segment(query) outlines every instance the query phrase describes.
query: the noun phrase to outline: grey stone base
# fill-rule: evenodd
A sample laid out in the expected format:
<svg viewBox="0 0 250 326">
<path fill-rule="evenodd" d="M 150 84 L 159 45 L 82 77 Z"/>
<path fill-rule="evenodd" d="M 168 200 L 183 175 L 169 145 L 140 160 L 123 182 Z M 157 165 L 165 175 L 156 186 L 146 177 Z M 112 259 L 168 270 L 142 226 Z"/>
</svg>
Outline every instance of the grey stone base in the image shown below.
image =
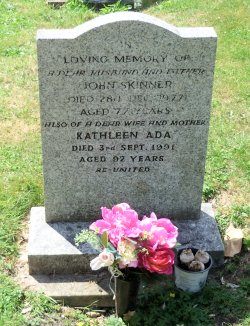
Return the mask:
<svg viewBox="0 0 250 326">
<path fill-rule="evenodd" d="M 33 278 L 33 283 L 36 283 L 35 289 L 40 291 L 53 298 L 61 302 L 65 305 L 76 307 L 81 307 L 90 305 L 94 307 L 113 307 L 115 303 L 114 304 L 113 295 L 109 287 L 109 283 L 110 275 L 104 272 L 102 272 L 97 275 L 90 274 L 72 275 L 33 275 L 28 277 Z"/>
<path fill-rule="evenodd" d="M 41 290 L 53 298 L 63 300 L 67 305 L 75 306 L 88 305 L 96 301 L 97 305 L 106 307 L 115 305 L 109 288 L 110 274 L 105 270 L 95 274 L 90 270 L 89 261 L 98 253 L 88 244 L 81 245 L 79 248 L 75 246 L 74 241 L 75 235 L 79 233 L 82 229 L 88 229 L 89 223 L 83 222 L 67 222 L 45 223 L 45 211 L 43 207 L 35 207 L 31 209 L 30 222 L 30 228 L 28 246 L 28 256 L 29 272 L 41 286 Z M 174 221 L 175 225 L 179 228 L 179 234 L 178 241 L 182 246 L 198 248 L 208 251 L 214 259 L 214 266 L 219 266 L 223 264 L 224 258 L 224 248 L 214 216 L 212 208 L 210 204 L 202 204 L 201 211 L 201 216 L 199 220 Z"/>
<path fill-rule="evenodd" d="M 85 306 L 93 304 L 100 307 L 110 307 L 114 306 L 113 296 L 109 287 L 110 274 L 106 268 L 97 273 L 93 273 L 89 266 L 89 261 L 96 256 L 97 252 L 87 243 L 76 248 L 74 241 L 75 236 L 82 230 L 88 228 L 90 223 L 80 222 L 71 222 L 45 223 L 45 212 L 44 207 L 32 207 L 30 215 L 30 223 L 28 245 L 28 261 L 30 278 L 30 282 L 36 284 L 36 288 L 57 300 L 61 300 L 65 304 L 71 306 Z"/>
<path fill-rule="evenodd" d="M 88 244 L 84 244 L 78 247 L 75 246 L 74 237 L 84 229 L 88 229 L 90 223 L 82 222 L 66 222 L 46 223 L 45 218 L 45 211 L 44 207 L 32 207 L 30 215 L 30 223 L 28 247 L 29 274 L 55 274 L 53 275 L 62 274 L 84 273 L 91 271 L 89 265 L 89 261 L 96 256 L 97 252 Z"/>
<path fill-rule="evenodd" d="M 224 264 L 224 245 L 221 238 L 215 218 L 213 209 L 211 204 L 207 203 L 203 203 L 201 207 L 201 214 L 200 219 L 196 220 L 191 220 L 173 221 L 179 230 L 178 242 L 184 247 L 191 247 L 203 250 L 209 252 L 213 259 L 213 267 L 218 267 Z"/>
</svg>

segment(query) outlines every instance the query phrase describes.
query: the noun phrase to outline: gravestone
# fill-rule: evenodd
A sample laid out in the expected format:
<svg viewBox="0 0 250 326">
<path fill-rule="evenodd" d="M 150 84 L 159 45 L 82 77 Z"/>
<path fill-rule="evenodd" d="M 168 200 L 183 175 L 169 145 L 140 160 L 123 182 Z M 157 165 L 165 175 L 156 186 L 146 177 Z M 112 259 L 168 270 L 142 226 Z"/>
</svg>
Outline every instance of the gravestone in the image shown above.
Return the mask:
<svg viewBox="0 0 250 326">
<path fill-rule="evenodd" d="M 138 211 L 144 214 L 154 211 L 158 216 L 169 216 L 180 219 L 199 218 L 200 212 L 208 133 L 216 44 L 216 36 L 213 28 L 176 28 L 165 23 L 144 15 L 135 13 L 122 13 L 109 16 L 104 16 L 71 30 L 42 30 L 38 32 L 38 49 L 43 155 L 46 218 L 48 222 L 63 221 L 92 220 L 99 216 L 100 206 L 110 206 L 120 202 L 127 202 Z"/>
<path fill-rule="evenodd" d="M 203 181 L 204 176 L 216 49 L 216 35 L 213 28 L 177 28 L 155 18 L 143 14 L 123 12 L 99 17 L 73 29 L 61 30 L 39 30 L 37 36 L 44 180 L 45 208 L 33 208 L 31 216 L 29 255 L 31 273 L 49 273 L 51 269 L 59 273 L 68 273 L 88 269 L 86 258 L 89 248 L 85 248 L 81 251 L 74 247 L 73 240 L 75 233 L 100 216 L 100 206 L 110 207 L 121 202 L 128 202 L 139 214 L 147 215 L 153 211 L 160 217 L 171 217 L 180 228 L 180 243 L 195 244 L 213 254 L 219 263 L 223 255 L 223 246 L 209 204 L 201 206 Z"/>
</svg>

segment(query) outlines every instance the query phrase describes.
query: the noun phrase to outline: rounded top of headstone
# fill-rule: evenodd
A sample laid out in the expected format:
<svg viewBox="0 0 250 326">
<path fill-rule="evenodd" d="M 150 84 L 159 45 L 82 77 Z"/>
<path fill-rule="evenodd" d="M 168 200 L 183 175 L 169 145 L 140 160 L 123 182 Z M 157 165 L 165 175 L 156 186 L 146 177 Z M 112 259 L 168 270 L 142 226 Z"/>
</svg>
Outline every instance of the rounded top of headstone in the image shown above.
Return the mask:
<svg viewBox="0 0 250 326">
<path fill-rule="evenodd" d="M 74 39 L 79 37 L 89 31 L 98 28 L 112 24 L 116 23 L 133 22 L 139 22 L 147 24 L 156 26 L 176 35 L 180 37 L 186 38 L 193 37 L 191 38 L 210 37 L 216 37 L 216 34 L 213 28 L 209 27 L 205 27 L 187 28 L 184 27 L 178 28 L 159 19 L 142 13 L 130 12 L 118 12 L 100 16 L 93 19 L 71 29 L 44 29 L 38 30 L 37 39 Z"/>
<path fill-rule="evenodd" d="M 118 12 L 99 16 L 76 27 L 71 29 L 66 29 L 60 30 L 60 34 L 58 33 L 59 29 L 49 29 L 51 30 L 44 29 L 38 30 L 37 37 L 38 39 L 45 38 L 64 38 L 73 39 L 79 37 L 83 34 L 89 31 L 106 25 L 123 22 L 141 22 L 146 23 L 167 29 L 169 31 L 175 34 L 179 34 L 178 29 L 174 26 L 167 23 L 159 19 L 145 14 L 133 12 Z"/>
<path fill-rule="evenodd" d="M 173 33 L 178 34 L 178 28 L 163 21 L 159 19 L 142 13 L 130 12 L 116 12 L 118 13 L 113 13 L 105 15 L 100 16 L 81 25 L 75 28 L 76 33 L 77 32 L 82 32 L 82 28 L 84 27 L 85 31 L 104 25 L 120 22 L 126 22 L 133 21 L 142 22 L 155 25 L 159 27 L 161 27 L 168 30 Z"/>
</svg>

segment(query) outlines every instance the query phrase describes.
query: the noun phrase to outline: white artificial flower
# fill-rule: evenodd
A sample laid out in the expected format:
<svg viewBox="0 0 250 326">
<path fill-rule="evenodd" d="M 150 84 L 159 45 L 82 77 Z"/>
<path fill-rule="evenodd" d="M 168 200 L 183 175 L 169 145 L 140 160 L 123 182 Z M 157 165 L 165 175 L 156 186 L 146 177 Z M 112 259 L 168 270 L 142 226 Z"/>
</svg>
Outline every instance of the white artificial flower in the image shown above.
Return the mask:
<svg viewBox="0 0 250 326">
<path fill-rule="evenodd" d="M 103 267 L 111 266 L 114 262 L 114 255 L 106 250 L 105 248 L 97 257 L 90 261 L 90 266 L 92 270 L 97 270 Z"/>
<path fill-rule="evenodd" d="M 136 248 L 136 243 L 135 243 L 132 241 L 125 239 L 119 241 L 117 249 L 118 252 L 121 257 L 119 264 L 119 267 L 122 268 L 127 267 L 125 266 L 132 267 L 137 267 L 138 265 L 137 253 Z"/>
</svg>

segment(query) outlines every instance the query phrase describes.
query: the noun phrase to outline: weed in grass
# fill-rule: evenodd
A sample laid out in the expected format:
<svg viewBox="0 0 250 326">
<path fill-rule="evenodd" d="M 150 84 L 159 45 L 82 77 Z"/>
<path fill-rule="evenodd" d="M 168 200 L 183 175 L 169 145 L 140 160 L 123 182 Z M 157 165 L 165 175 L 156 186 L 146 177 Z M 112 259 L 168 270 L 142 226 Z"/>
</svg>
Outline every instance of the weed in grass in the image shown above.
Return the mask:
<svg viewBox="0 0 250 326">
<path fill-rule="evenodd" d="M 246 229 L 248 230 L 244 230 L 244 234 L 243 243 L 244 248 L 246 248 L 246 250 L 250 250 L 250 228 Z"/>
<path fill-rule="evenodd" d="M 0 52 L 0 57 L 1 55 L 4 56 L 13 56 L 24 55 L 24 53 L 25 49 L 22 47 L 14 47 L 16 46 L 8 48 L 7 48 L 1 51 L 3 52 Z"/>
<path fill-rule="evenodd" d="M 113 315 L 109 316 L 105 321 L 105 324 L 103 325 L 108 326 L 124 326 L 126 325 L 122 319 L 123 318 L 119 318 Z"/>
<path fill-rule="evenodd" d="M 39 295 L 30 292 L 26 292 L 26 295 L 24 303 L 24 309 L 27 313 L 25 315 L 26 324 L 30 326 L 38 326 L 43 324 L 47 324 L 55 322 L 58 322 L 58 318 L 57 313 L 61 311 L 61 307 L 52 299 L 41 294 Z"/>
<path fill-rule="evenodd" d="M 83 9 L 84 5 L 82 0 L 67 0 L 65 5 L 65 9 L 66 8 L 73 10 L 79 10 Z"/>
<path fill-rule="evenodd" d="M 236 272 L 239 266 L 240 261 L 241 257 L 237 255 L 235 256 L 231 259 L 230 260 L 229 262 L 225 264 L 224 272 L 227 273 L 232 274 Z"/>
<path fill-rule="evenodd" d="M 245 291 L 248 297 L 250 296 L 250 265 L 248 265 L 245 269 L 246 276 L 249 278 L 245 279 L 244 279 L 240 281 L 240 286 L 243 291 Z"/>
<path fill-rule="evenodd" d="M 131 5 L 127 5 L 122 3 L 121 0 L 120 0 L 113 4 L 105 5 L 104 6 L 104 7 L 100 9 L 100 13 L 103 14 L 107 14 L 122 11 L 127 11 L 131 9 L 132 7 Z"/>
<path fill-rule="evenodd" d="M 234 205 L 232 208 L 232 213 L 231 220 L 233 224 L 237 227 L 241 227 L 242 228 L 246 227 L 246 223 L 248 222 L 248 218 L 250 217 L 250 206 L 248 205 Z M 249 226 L 250 228 L 250 225 Z"/>
<path fill-rule="evenodd" d="M 83 2 L 85 1 L 79 0 L 68 0 L 64 6 L 62 7 L 65 9 L 76 11 L 81 11 L 85 13 L 90 10 L 91 10 L 86 3 Z"/>
</svg>

